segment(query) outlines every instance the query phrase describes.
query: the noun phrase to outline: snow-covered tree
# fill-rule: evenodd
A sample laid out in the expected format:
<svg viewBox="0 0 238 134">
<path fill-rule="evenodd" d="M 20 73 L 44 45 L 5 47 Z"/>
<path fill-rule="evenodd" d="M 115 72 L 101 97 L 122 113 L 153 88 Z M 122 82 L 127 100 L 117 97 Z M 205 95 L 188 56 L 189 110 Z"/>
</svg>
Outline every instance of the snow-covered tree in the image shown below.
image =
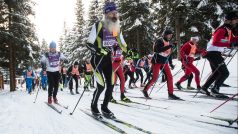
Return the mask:
<svg viewBox="0 0 238 134">
<path fill-rule="evenodd" d="M 35 29 L 34 26 L 30 20 L 29 17 L 34 15 L 34 12 L 32 7 L 36 4 L 31 1 L 32 0 L 20 0 L 16 1 L 12 0 L 0 0 L 0 15 L 1 13 L 0 22 L 0 34 L 1 40 L 0 44 L 4 44 L 4 46 L 8 46 L 10 47 L 6 47 L 2 50 L 2 48 L 0 51 L 5 51 L 7 55 L 2 55 L 1 53 L 0 57 L 2 57 L 8 59 L 2 62 L 5 62 L 6 68 L 9 64 L 10 72 L 11 81 L 10 79 L 11 92 L 15 90 L 15 72 L 17 65 L 18 64 L 22 62 L 27 63 L 36 62 L 39 58 L 39 45 L 38 40 L 35 33 Z"/>
<path fill-rule="evenodd" d="M 192 36 L 200 36 L 201 41 L 200 42 L 200 46 L 205 47 L 211 36 L 212 31 L 222 23 L 223 18 L 224 14 L 233 9 L 237 9 L 237 2 L 234 0 L 225 1 L 209 0 L 201 0 L 203 1 L 193 0 L 152 0 L 152 9 L 154 10 L 152 14 L 156 26 L 157 36 L 161 35 L 163 31 L 167 28 L 171 29 L 175 32 L 180 32 L 176 34 L 176 39 L 181 38 L 181 44 L 185 43 Z M 178 52 L 180 47 L 178 46 Z"/>
<path fill-rule="evenodd" d="M 153 30 L 152 23 L 147 19 L 150 17 L 149 0 L 125 0 L 123 1 L 119 1 L 119 11 L 121 15 L 122 23 L 122 29 L 124 36 L 125 40 L 126 40 L 129 47 L 133 48 L 137 48 L 140 53 L 144 54 L 148 52 L 150 47 L 147 47 L 151 45 L 151 41 L 153 38 Z"/>
</svg>

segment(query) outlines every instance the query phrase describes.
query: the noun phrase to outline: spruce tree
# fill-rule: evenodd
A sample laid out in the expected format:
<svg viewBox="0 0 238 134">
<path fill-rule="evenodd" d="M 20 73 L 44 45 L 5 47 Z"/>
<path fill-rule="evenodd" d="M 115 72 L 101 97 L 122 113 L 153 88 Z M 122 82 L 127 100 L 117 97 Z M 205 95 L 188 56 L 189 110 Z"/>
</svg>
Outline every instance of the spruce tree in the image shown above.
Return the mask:
<svg viewBox="0 0 238 134">
<path fill-rule="evenodd" d="M 122 23 L 122 29 L 124 36 L 125 40 L 126 40 L 129 47 L 132 48 L 137 48 L 138 50 L 142 55 L 148 52 L 151 47 L 147 47 L 152 45 L 151 44 L 151 40 L 153 40 L 153 30 L 152 23 L 147 19 L 150 17 L 150 13 L 149 0 L 125 0 L 123 1 L 119 1 L 119 11 L 121 15 Z"/>
</svg>

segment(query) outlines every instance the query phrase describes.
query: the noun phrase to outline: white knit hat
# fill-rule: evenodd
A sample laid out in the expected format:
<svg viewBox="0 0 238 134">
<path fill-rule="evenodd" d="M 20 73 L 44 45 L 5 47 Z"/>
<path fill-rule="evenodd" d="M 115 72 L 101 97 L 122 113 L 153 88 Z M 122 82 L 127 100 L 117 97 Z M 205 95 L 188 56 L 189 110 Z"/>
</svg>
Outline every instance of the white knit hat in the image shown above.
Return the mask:
<svg viewBox="0 0 238 134">
<path fill-rule="evenodd" d="M 199 37 L 197 36 L 193 37 L 192 36 L 190 40 L 193 41 L 198 42 L 199 41 Z"/>
</svg>

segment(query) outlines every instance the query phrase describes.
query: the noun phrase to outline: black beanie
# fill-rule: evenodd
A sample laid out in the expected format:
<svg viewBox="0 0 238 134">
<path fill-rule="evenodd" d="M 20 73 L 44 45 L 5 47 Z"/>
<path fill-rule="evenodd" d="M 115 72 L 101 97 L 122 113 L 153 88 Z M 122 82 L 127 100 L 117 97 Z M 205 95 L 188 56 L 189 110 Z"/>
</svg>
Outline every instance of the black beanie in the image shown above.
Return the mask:
<svg viewBox="0 0 238 134">
<path fill-rule="evenodd" d="M 75 63 L 74 61 L 74 65 L 78 65 L 80 64 L 76 61 Z"/>
<path fill-rule="evenodd" d="M 171 34 L 173 34 L 172 30 L 168 29 L 166 29 L 163 34 L 165 36 Z"/>
</svg>

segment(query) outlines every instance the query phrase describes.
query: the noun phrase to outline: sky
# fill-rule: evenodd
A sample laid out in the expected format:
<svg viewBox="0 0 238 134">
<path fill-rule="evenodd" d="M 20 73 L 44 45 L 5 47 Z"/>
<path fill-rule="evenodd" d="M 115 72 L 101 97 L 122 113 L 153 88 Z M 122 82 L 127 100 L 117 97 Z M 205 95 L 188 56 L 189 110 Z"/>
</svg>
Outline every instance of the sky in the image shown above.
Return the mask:
<svg viewBox="0 0 238 134">
<path fill-rule="evenodd" d="M 66 22 L 66 26 L 68 27 L 72 27 L 74 22 L 75 22 L 75 10 L 76 0 L 34 0 L 36 3 L 35 8 L 34 6 L 35 11 L 35 15 L 33 19 L 32 20 L 34 23 L 36 27 L 37 34 L 39 38 L 40 43 L 41 42 L 43 38 L 47 41 L 47 43 L 51 42 L 52 40 L 57 42 L 59 41 L 59 37 L 61 36 L 63 32 L 64 22 Z M 84 5 L 84 9 L 85 15 L 88 15 L 88 12 L 89 4 L 91 0 L 82 0 L 82 1 Z"/>
</svg>

